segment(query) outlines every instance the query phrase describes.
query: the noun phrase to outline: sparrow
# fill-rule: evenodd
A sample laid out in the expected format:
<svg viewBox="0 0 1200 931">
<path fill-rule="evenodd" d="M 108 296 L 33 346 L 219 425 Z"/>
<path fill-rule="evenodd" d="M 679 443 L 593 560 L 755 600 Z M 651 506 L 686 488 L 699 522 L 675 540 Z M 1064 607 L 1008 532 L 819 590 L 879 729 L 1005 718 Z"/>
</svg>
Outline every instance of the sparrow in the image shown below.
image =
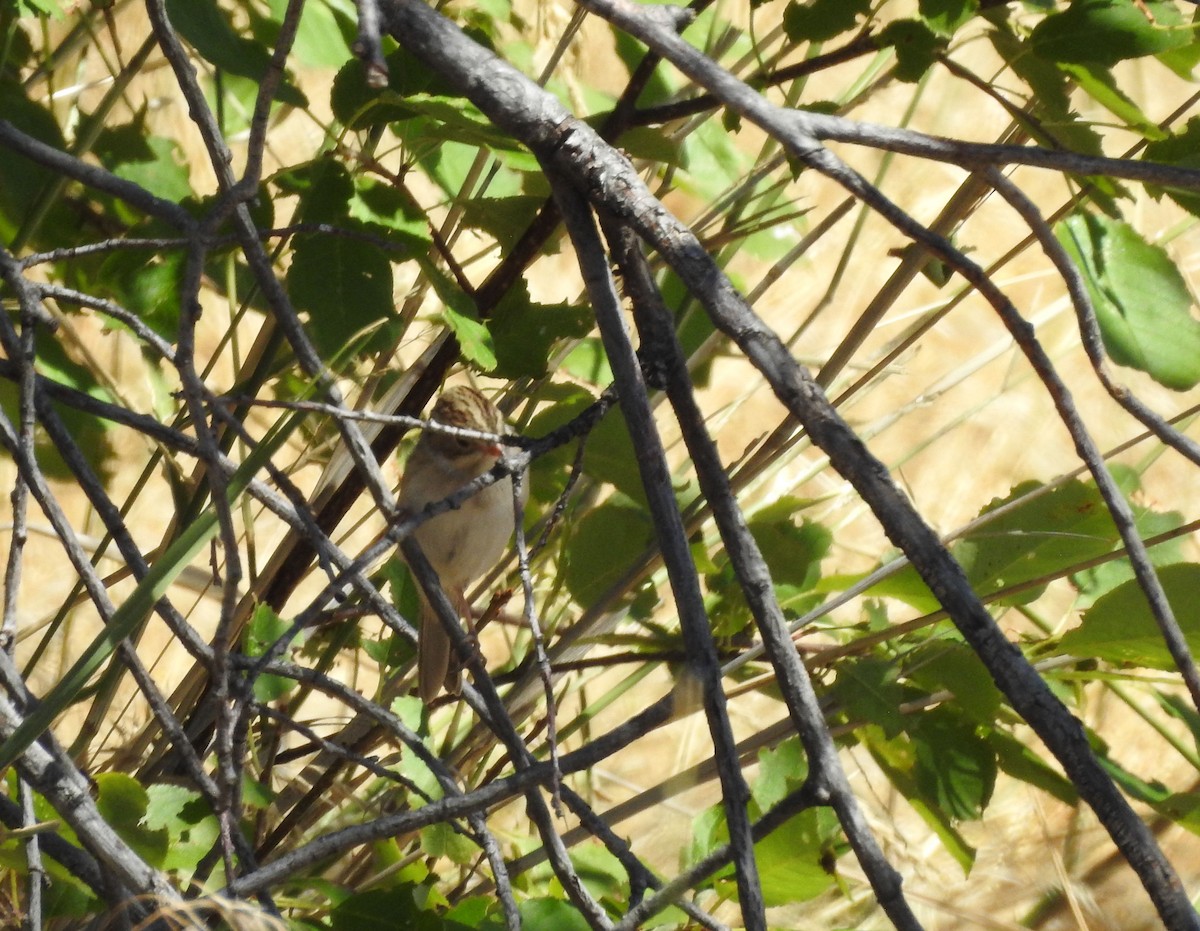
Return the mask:
<svg viewBox="0 0 1200 931">
<path fill-rule="evenodd" d="M 470 622 L 470 606 L 465 595 L 469 587 L 498 561 L 514 531 L 513 483 L 508 476 L 467 499 L 459 508 L 442 513 L 421 524 L 413 533 L 460 618 Z M 498 440 L 461 437 L 433 430 L 424 431 L 405 464 L 399 492 L 400 505 L 413 513 L 444 499 L 489 470 L 500 460 L 503 450 Z M 418 692 L 424 702 L 431 703 L 443 688 L 452 695 L 460 692 L 461 668 L 452 658 L 452 643 L 426 596 L 421 591 L 418 630 Z M 437 423 L 499 436 L 509 432 L 499 411 L 479 390 L 458 385 L 444 390 L 434 405 L 430 419 Z"/>
</svg>

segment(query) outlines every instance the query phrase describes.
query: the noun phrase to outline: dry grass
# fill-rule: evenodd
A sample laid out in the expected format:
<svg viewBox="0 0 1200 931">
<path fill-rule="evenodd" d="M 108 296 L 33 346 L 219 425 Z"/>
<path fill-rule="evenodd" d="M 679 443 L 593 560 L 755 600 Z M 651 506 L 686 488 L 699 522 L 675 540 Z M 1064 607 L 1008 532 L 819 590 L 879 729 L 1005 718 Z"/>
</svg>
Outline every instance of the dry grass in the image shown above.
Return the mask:
<svg viewBox="0 0 1200 931">
<path fill-rule="evenodd" d="M 881 375 L 840 405 L 931 523 L 949 534 L 1022 479 L 1049 480 L 1079 465 L 1043 387 L 1034 379 L 989 307 L 970 295 Z M 962 827 L 979 856 L 966 876 L 864 753 L 844 753 L 855 789 L 927 928 L 1016 928 L 1050 889 L 1067 888 L 1067 899 L 1037 927 L 1135 930 L 1157 926 L 1125 869 L 1104 870 L 1113 848 L 1089 814 L 1065 807 L 1004 776 L 984 819 Z M 898 266 L 887 253 L 904 241 L 874 216 L 856 228 L 853 210 L 758 301 L 757 309 L 781 334 L 788 335 L 815 313 L 844 254 L 850 263 L 827 305 L 794 348 L 817 371 Z M 1101 448 L 1108 449 L 1141 433 L 1099 388 L 1082 354 L 1062 285 L 1036 249 L 1027 249 L 995 275 L 1051 351 Z M 876 564 L 888 546 L 873 516 L 809 446 L 783 453 L 744 492 L 748 508 L 787 494 L 819 501 L 807 514 L 833 530 L 835 543 L 824 573 L 861 571 Z M 691 714 L 595 769 L 589 786 L 599 811 L 633 796 L 712 754 L 702 719 Z M 701 397 L 726 461 L 737 460 L 780 422 L 784 411 L 743 359 L 721 356 Z M 1196 779 L 1195 770 L 1098 684 L 1083 689 L 1078 711 L 1118 751 L 1114 754 L 1128 769 L 1182 791 Z M 938 70 L 922 88 L 910 125 L 926 132 L 993 142 L 1007 130 L 1010 119 L 989 97 Z M 843 155 L 921 221 L 931 222 L 966 176 L 956 169 L 898 158 L 887 165 L 873 152 L 846 149 Z M 697 815 L 718 798 L 711 781 L 663 802 L 616 826 L 646 860 L 671 875 Z M 156 549 L 173 528 L 171 497 L 160 476 L 134 491 L 148 453 L 145 443 L 118 436 L 120 467 L 109 486 L 115 501 L 135 498 L 129 523 L 145 553 Z M 19 658 L 37 642 L 75 584 L 53 539 L 38 531 L 28 547 Z M 956 278 L 940 289 L 920 278 L 906 289 L 830 390 L 835 397 L 877 359 L 913 320 L 947 303 L 962 287 Z M 212 187 L 202 149 L 165 68 L 138 78 L 130 105 L 152 99 L 151 131 L 177 139 L 192 159 L 192 180 L 200 191 Z M 129 339 L 86 320 L 71 320 L 78 341 L 135 407 L 145 409 L 154 397 Z M 1200 263 L 1200 234 L 1187 215 L 1136 190 L 1126 213 L 1149 240 L 1169 237 L 1168 248 L 1190 281 Z M 1028 230 L 993 196 L 973 211 L 956 238 L 985 267 L 1023 239 Z M 329 73 L 302 75 L 316 114 L 292 113 L 273 127 L 269 150 L 282 166 L 320 145 Z M 1155 458 L 1142 475 L 1145 500 L 1195 517 L 1194 474 L 1175 457 Z M 1124 69 L 1120 77 L 1156 119 L 1167 116 L 1193 89 L 1152 64 Z M 780 927 L 831 927 L 860 921 L 867 887 L 855 883 L 855 904 L 833 898 L 772 915 Z M 231 320 L 225 298 L 207 293 L 200 352 L 218 362 L 208 380 L 216 391 L 229 387 L 235 368 L 229 350 L 215 351 Z M 592 23 L 567 55 L 566 80 L 574 88 L 595 86 L 614 71 L 602 48 L 603 29 Z M 544 257 L 529 270 L 530 287 L 540 300 L 578 299 L 580 288 L 569 254 Z M 152 622 L 140 647 L 165 691 L 179 681 L 191 664 L 162 627 Z M 810 171 L 789 184 L 786 198 L 808 210 L 807 225 L 830 213 L 844 194 Z M 750 737 L 781 715 L 779 703 L 751 690 L 730 702 L 738 737 Z M 621 721 L 674 685 L 660 670 L 591 723 L 593 734 Z M 911 105 L 913 86 L 885 84 L 850 115 L 889 124 Z M 568 7 L 541 3 L 524 10 L 538 62 L 557 41 Z M 1191 889 L 1200 881 L 1200 849 L 1193 835 L 1166 824 L 1160 838 Z M 1049 215 L 1072 195 L 1059 176 L 1023 168 L 1013 176 Z M 116 703 L 119 716 L 88 750 L 97 759 L 135 734 L 147 715 L 140 704 Z M 80 605 L 54 638 L 60 664 L 98 630 L 94 613 Z M 862 71 L 854 62 L 812 79 L 805 100 L 838 99 Z M 177 585 L 171 593 L 203 634 L 217 616 L 213 590 L 193 593 Z M 283 531 L 257 512 L 246 518 L 255 565 L 265 565 Z M 1122 371 L 1142 398 L 1169 417 L 1192 400 Z M 1059 632 L 1076 622 L 1069 592 L 1059 587 L 1035 608 Z M 989 46 L 976 40 L 954 51 L 955 61 L 986 78 L 999 68 Z M 61 484 L 55 490 L 80 532 L 97 536 L 102 529 L 79 495 Z M 469 276 L 478 282 L 497 257 L 466 236 L 459 250 Z M 369 690 L 377 671 L 360 656 L 345 656 L 337 673 Z M 351 551 L 377 531 L 365 502 L 352 518 L 358 529 L 341 543 Z M 770 264 L 743 251 L 730 268 L 752 285 Z M 118 16 L 123 46 L 140 40 L 139 10 L 125 6 Z M 291 477 L 308 492 L 322 470 L 319 453 Z M 393 365 L 402 370 L 434 334 L 421 329 Z M 42 662 L 30 682 L 40 692 L 55 680 L 54 664 Z M 79 55 L 80 75 L 103 77 L 104 67 L 94 54 Z M 1016 638 L 1028 630 L 1028 619 L 1012 611 L 999 621 Z M 1113 460 L 1135 465 L 1156 455 L 1145 443 Z M 250 314 L 239 326 L 242 347 L 252 345 L 260 321 Z M 670 201 L 686 218 L 705 205 L 681 195 Z M 587 692 L 602 694 L 624 671 L 588 681 Z M 736 141 L 750 158 L 761 141 L 749 130 Z M 0 483 L 11 488 L 16 472 L 8 459 L 0 460 Z M 854 603 L 838 615 L 847 623 L 857 620 L 863 606 Z M 1128 141 L 1113 131 L 1105 146 L 1118 153 Z M 503 650 L 503 634 L 484 639 L 487 651 Z M 117 600 L 132 584 L 120 581 L 110 591 Z M 846 857 L 840 867 L 853 879 L 858 868 Z M 302 462 L 310 451 L 293 448 L 286 455 Z M 397 278 L 397 303 L 411 282 Z M 892 621 L 903 621 L 905 608 L 893 606 Z M 193 567 L 207 573 L 206 554 Z M 877 915 L 862 927 L 883 927 Z M 570 720 L 573 697 L 561 712 Z"/>
</svg>

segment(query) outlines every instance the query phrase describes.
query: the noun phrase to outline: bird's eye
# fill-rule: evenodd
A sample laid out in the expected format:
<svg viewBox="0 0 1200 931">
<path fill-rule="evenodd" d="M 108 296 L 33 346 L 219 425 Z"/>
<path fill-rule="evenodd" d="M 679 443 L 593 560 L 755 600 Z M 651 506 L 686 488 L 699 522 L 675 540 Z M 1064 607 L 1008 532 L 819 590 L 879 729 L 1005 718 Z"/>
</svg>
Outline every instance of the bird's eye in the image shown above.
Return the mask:
<svg viewBox="0 0 1200 931">
<path fill-rule="evenodd" d="M 474 443 L 471 439 L 463 437 L 456 437 L 455 442 L 456 446 L 460 451 L 465 452 L 470 451 Z"/>
</svg>

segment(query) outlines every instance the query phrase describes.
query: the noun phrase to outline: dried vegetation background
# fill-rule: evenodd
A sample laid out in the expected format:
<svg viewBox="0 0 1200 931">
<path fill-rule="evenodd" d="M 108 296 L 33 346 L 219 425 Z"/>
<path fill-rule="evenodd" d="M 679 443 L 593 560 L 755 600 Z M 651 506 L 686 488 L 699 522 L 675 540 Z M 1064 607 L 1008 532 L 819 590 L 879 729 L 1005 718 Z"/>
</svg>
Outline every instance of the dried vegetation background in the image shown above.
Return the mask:
<svg viewBox="0 0 1200 931">
<path fill-rule="evenodd" d="M 928 524 L 948 538 L 1023 481 L 1043 486 L 1082 467 L 1049 397 L 992 309 L 955 274 L 942 278 L 899 232 L 819 172 L 776 167 L 757 186 L 744 180 L 779 149 L 759 128 L 705 113 L 706 137 L 685 119 L 654 126 L 626 150 L 651 191 L 696 232 L 766 322 L 812 372 Z M 904 754 L 890 729 L 958 701 L 920 673 L 933 645 L 961 643 L 947 620 L 904 626 L 925 612 L 911 582 L 870 590 L 802 628 L 796 636 L 840 746 L 848 782 L 917 919 L 927 928 L 1155 928 L 1162 922 L 1089 808 L 1054 798 L 1043 779 L 1002 771 L 957 810 Z M 302 42 L 287 73 L 308 104 L 274 108 L 261 154 L 274 231 L 320 216 L 311 194 L 324 164 L 404 193 L 407 216 L 391 230 L 371 215 L 371 237 L 397 236 L 390 289 L 397 316 L 364 322 L 371 336 L 333 327 L 353 347 L 347 358 L 319 344 L 350 407 L 418 414 L 442 374 L 492 392 L 521 431 L 539 436 L 606 387 L 586 365 L 599 344 L 590 323 L 559 332 L 541 372 L 494 377 L 475 346 L 444 357 L 446 292 L 484 286 L 524 227 L 526 202 L 486 203 L 479 180 L 492 171 L 499 196 L 549 194 L 527 152 L 446 156 L 442 177 L 428 151 L 453 139 L 453 127 L 408 137 L 409 123 L 366 122 L 350 130 L 329 97 L 342 66 Z M 721 787 L 707 768 L 714 746 L 698 701 L 689 702 L 684 640 L 657 555 L 591 618 L 579 577 L 606 569 L 584 529 L 589 511 L 628 494 L 632 448 L 610 426 L 590 436 L 580 486 L 531 575 L 552 664 L 564 660 L 555 690 L 562 753 L 580 747 L 675 692 L 675 720 L 566 781 L 654 873 L 668 880 L 721 841 Z M 1087 361 L 1065 284 L 1009 205 L 961 167 L 842 142 L 828 145 L 921 224 L 933 224 L 963 186 L 978 185 L 945 233 L 988 272 L 1038 334 L 1110 467 L 1122 470 L 1134 504 L 1180 527 L 1197 518 L 1195 463 L 1163 447 L 1105 393 Z M 240 806 L 220 830 L 243 832 L 246 848 L 212 833 L 194 860 L 146 858 L 182 890 L 209 894 L 325 834 L 409 808 L 433 784 L 395 734 L 358 750 L 403 775 L 393 786 L 357 763 L 338 770 L 313 747 L 314 734 L 335 739 L 355 713 L 339 695 L 298 693 L 294 683 L 271 700 L 301 731 L 252 714 L 242 760 L 203 764 Z M 1054 646 L 1087 606 L 1069 561 L 1046 571 L 1037 599 L 991 607 L 1004 634 L 1038 661 L 1056 693 L 1086 724 L 1189 891 L 1200 878 L 1200 849 L 1186 808 L 1197 792 L 1196 716 L 1177 672 L 1072 655 Z M 792 498 L 790 516 L 756 529 L 789 538 L 778 552 L 799 560 L 803 545 L 818 547 L 809 581 L 790 590 L 789 620 L 801 617 L 897 555 L 869 506 L 802 433 L 760 374 L 727 339 L 691 340 L 697 399 L 748 515 Z M 149 35 L 146 6 L 120 2 L 40 20 L 5 20 L 58 55 L 42 73 L 27 63 L 19 84 L 76 141 L 81 121 L 111 101 L 105 121 L 170 143 L 168 163 L 133 178 L 213 195 L 213 165 L 161 49 L 153 48 L 114 102 L 110 78 Z M 987 39 L 989 22 L 973 16 L 916 83 L 897 79 L 895 51 L 885 45 L 765 93 L 774 102 L 823 107 L 855 120 L 981 143 L 1012 139 L 1038 104 Z M 452 920 L 480 923 L 496 877 L 477 849 L 418 825 L 294 869 L 286 885 L 248 888 L 281 921 L 326 928 L 355 896 L 405 894 L 414 915 L 446 902 Z M 283 655 L 395 710 L 473 789 L 509 772 L 510 757 L 480 735 L 472 711 L 451 701 L 424 717 L 407 692 L 405 639 L 357 594 L 324 601 L 316 625 Z M 195 325 L 195 363 L 212 395 L 300 401 L 308 377 L 273 337 L 271 316 L 235 248 L 208 255 Z M 443 8 L 446 17 L 471 24 L 524 73 L 537 77 L 555 56 L 549 87 L 579 116 L 603 110 L 628 80 L 610 25 L 567 4 Z M 101 704 L 84 691 L 58 715 L 53 733 L 89 776 L 123 771 L 151 793 L 149 814 L 117 828 L 165 830 L 173 847 L 190 837 L 155 786 L 191 785 L 186 765 L 161 762 L 169 745 L 143 691 L 122 675 Z M 47 695 L 103 629 L 47 519 L 32 507 L 11 624 L 15 663 L 34 694 Z M 196 460 L 156 446 L 131 429 L 103 432 L 104 486 L 151 565 L 205 505 Z M 100 310 L 49 301 L 62 351 L 106 399 L 191 433 L 181 409 L 179 375 Z M 884 927 L 887 921 L 840 831 L 810 825 L 807 866 L 760 856 L 772 927 Z M 243 568 L 236 599 L 222 601 L 229 555 L 215 539 L 198 550 L 165 594 L 203 641 L 266 599 L 289 529 L 249 498 L 229 510 Z M 783 37 L 784 4 L 716 5 L 688 37 L 744 77 L 757 57 L 779 68 L 928 12 L 930 5 L 888 0 L 826 46 Z M 768 773 L 755 759 L 793 734 L 769 665 L 759 660 L 724 679 L 734 737 L 749 743 L 742 772 L 755 787 Z M 1126 181 L 1112 210 L 1171 260 L 1195 295 L 1200 239 L 1193 216 L 1160 192 Z M 725 662 L 758 642 L 745 607 L 720 586 L 729 562 L 706 510 L 687 529 Z M 1148 121 L 1181 133 L 1194 110 L 1195 86 L 1151 57 L 1117 63 L 1113 79 Z M 313 414 L 272 453 L 273 462 L 312 501 L 347 457 L 331 419 Z M 157 616 L 138 629 L 137 652 L 181 721 L 200 703 L 196 660 Z M 50 486 L 119 606 L 136 588 L 76 479 L 52 476 Z M 586 308 L 588 300 L 572 243 L 560 229 L 521 273 L 537 306 Z M 510 616 L 481 632 L 481 649 L 504 689 L 516 677 L 536 696 L 518 578 L 509 562 Z M 226 86 L 206 53 L 184 43 L 210 105 L 219 99 L 235 175 L 244 169 L 253 88 Z M 1010 165 L 1003 170 L 1050 218 L 1070 206 L 1096 211 L 1078 175 Z M 1139 152 L 1146 140 L 1085 92 L 1074 91 L 1072 109 L 1110 157 Z M 728 876 L 688 891 L 701 917 L 668 911 L 662 922 L 751 925 Z M 541 846 L 519 794 L 490 809 L 487 823 L 508 862 Z M 614 920 L 628 907 L 628 880 L 595 843 L 575 863 Z M 115 293 L 99 268 L 78 263 L 76 278 L 47 262 L 23 273 L 152 312 L 152 298 Z M 559 452 L 552 465 L 534 463 L 530 541 L 562 492 L 572 457 Z M 1124 367 L 1118 377 L 1165 419 L 1188 411 L 1196 396 Z M 543 865 L 515 880 L 526 927 L 569 927 L 530 905 L 563 899 Z M 365 491 L 331 536 L 351 556 L 387 529 Z M 680 502 L 694 503 L 697 479 L 668 405 L 655 406 Z M 1006 703 L 972 727 L 1014 736 L 1052 771 L 1058 766 Z M 243 416 L 248 434 L 230 446 L 239 462 L 290 415 L 262 406 Z M 400 560 L 365 567 L 402 616 L 413 589 Z M 274 610 L 283 626 L 313 606 L 329 578 L 315 569 Z M 280 20 L 284 3 L 212 5 L 237 31 Z M 305 230 L 263 237 L 281 280 L 290 283 Z M 626 524 L 603 528 L 618 575 L 642 545 Z M 514 714 L 532 752 L 546 760 L 544 704 Z M 16 843 L 4 842 L 14 874 L 3 895 L 14 922 L 27 912 Z M 120 231 L 98 225 L 91 239 L 150 234 L 106 200 L 92 211 L 120 217 Z M 684 326 L 703 314 L 650 256 Z M 586 666 L 557 646 L 582 618 L 591 620 Z M 1047 5 L 1009 3 L 1004 22 L 1016 32 L 1045 17 Z M 352 5 L 310 1 L 325 22 L 349 29 Z M 663 101 L 694 89 L 663 65 Z M 1170 563 L 1196 562 L 1195 538 L 1174 540 Z M 70 926 L 70 910 L 55 898 L 49 926 Z M 18 486 L 14 459 L 1 457 L 0 483 Z M 1190 6 L 1150 4 L 1164 25 Z M 866 719 L 875 698 L 904 714 Z M 108 910 L 95 889 L 77 917 Z M 1054 535 L 1057 527 L 1028 525 L 1004 533 Z M 381 464 L 393 488 L 404 453 Z M 1191 605 L 1174 604 L 1183 625 L 1200 620 Z M 173 253 L 146 252 L 147 275 Z M 881 298 L 902 268 L 913 278 Z M 867 308 L 885 311 L 859 333 Z M 233 793 L 229 772 L 250 781 Z"/>
</svg>

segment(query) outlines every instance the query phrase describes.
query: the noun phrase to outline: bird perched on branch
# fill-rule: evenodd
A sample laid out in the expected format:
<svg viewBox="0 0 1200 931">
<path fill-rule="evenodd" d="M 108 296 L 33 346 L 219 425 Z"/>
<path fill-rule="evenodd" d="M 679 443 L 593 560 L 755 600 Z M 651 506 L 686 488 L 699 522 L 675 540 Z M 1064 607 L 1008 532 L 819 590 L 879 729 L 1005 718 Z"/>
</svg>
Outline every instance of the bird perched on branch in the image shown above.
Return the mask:
<svg viewBox="0 0 1200 931">
<path fill-rule="evenodd" d="M 408 459 L 400 485 L 400 504 L 415 514 L 432 502 L 441 501 L 492 468 L 502 457 L 502 447 L 495 437 L 509 432 L 498 409 L 476 389 L 464 385 L 445 389 L 433 406 L 431 422 L 492 435 L 491 439 L 454 435 L 432 429 L 425 430 Z M 460 618 L 471 624 L 470 606 L 466 597 L 467 588 L 496 563 L 515 530 L 511 478 L 506 478 L 487 487 L 455 509 L 439 514 L 419 526 L 414 535 Z M 418 664 L 419 695 L 428 704 L 444 689 L 454 695 L 460 691 L 460 664 L 452 661 L 452 644 L 443 626 L 422 591 L 420 602 Z"/>
</svg>

